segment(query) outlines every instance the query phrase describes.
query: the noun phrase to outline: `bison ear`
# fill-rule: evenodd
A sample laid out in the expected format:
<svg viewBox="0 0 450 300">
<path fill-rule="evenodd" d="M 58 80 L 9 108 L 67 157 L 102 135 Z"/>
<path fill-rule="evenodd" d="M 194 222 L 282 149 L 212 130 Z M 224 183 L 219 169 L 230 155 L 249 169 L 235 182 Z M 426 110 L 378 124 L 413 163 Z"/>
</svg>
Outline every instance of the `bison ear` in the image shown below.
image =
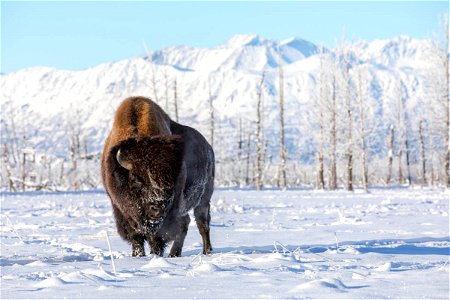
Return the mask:
<svg viewBox="0 0 450 300">
<path fill-rule="evenodd" d="M 146 148 L 147 155 L 146 160 L 148 163 L 148 175 L 152 184 L 160 188 L 172 188 L 176 181 L 182 167 L 183 162 L 184 144 L 182 138 L 176 135 L 171 135 L 169 136 L 160 136 L 152 137 Z"/>
</svg>

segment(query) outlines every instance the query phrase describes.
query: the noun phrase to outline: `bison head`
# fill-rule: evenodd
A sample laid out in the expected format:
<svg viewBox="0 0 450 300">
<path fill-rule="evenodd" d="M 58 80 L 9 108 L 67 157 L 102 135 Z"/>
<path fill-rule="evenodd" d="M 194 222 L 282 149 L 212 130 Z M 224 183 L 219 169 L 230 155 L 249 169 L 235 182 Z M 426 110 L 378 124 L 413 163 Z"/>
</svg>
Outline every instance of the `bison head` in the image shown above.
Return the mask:
<svg viewBox="0 0 450 300">
<path fill-rule="evenodd" d="M 139 138 L 140 139 L 131 138 L 121 142 L 114 149 L 112 153 L 115 157 L 120 167 L 128 171 L 126 182 L 128 186 L 125 190 L 133 195 L 132 201 L 136 201 L 135 205 L 139 206 L 139 224 L 143 224 L 142 230 L 147 231 L 154 231 L 158 229 L 171 206 L 176 193 L 180 191 L 179 185 L 180 175 L 182 171 L 183 163 L 183 142 L 180 136 L 173 135 L 167 136 L 158 136 Z"/>
</svg>

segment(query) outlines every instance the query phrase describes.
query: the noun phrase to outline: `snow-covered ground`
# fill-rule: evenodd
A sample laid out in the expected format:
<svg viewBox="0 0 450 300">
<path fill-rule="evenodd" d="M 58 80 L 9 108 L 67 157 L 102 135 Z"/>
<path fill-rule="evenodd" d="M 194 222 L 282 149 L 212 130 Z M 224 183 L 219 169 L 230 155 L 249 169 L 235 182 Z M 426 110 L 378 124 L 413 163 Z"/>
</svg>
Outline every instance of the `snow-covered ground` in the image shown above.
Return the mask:
<svg viewBox="0 0 450 300">
<path fill-rule="evenodd" d="M 130 257 L 130 247 L 117 236 L 108 197 L 103 192 L 44 194 L 1 194 L 1 298 L 299 298 L 449 298 L 449 192 L 437 189 L 379 188 L 368 193 L 328 192 L 305 190 L 276 191 L 216 190 L 212 200 L 212 236 L 214 255 L 201 256 L 201 239 L 194 222 L 190 226 L 182 258 Z M 105 231 L 109 233 L 116 270 L 111 263 Z"/>
</svg>

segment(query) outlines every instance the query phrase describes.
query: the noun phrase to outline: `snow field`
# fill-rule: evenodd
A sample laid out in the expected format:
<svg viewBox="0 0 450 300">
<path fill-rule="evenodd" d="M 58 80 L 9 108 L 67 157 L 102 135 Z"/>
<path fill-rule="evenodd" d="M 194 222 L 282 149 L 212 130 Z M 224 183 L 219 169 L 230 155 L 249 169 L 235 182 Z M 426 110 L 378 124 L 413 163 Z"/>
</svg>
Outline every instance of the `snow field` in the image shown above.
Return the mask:
<svg viewBox="0 0 450 300">
<path fill-rule="evenodd" d="M 449 192 L 437 189 L 379 189 L 368 193 L 328 192 L 308 190 L 289 190 L 285 193 L 275 190 L 258 191 L 246 190 L 216 190 L 212 200 L 212 240 L 215 254 L 207 256 L 201 255 L 202 243 L 193 218 L 183 250 L 183 258 L 151 257 L 136 258 L 130 257 L 131 247 L 117 236 L 108 197 L 101 192 L 45 194 L 41 193 L 13 194 L 2 194 L 0 227 L 1 247 L 1 298 L 305 298 L 449 298 Z M 105 231 L 109 233 L 116 272 L 113 268 Z"/>
</svg>

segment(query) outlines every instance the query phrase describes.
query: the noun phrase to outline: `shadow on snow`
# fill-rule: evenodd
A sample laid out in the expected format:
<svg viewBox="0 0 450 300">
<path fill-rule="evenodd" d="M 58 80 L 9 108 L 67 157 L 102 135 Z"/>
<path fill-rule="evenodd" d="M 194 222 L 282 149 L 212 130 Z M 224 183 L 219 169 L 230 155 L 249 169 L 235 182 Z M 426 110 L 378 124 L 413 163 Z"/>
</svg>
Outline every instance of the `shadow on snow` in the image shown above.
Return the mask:
<svg viewBox="0 0 450 300">
<path fill-rule="evenodd" d="M 424 238 L 402 239 L 365 240 L 359 241 L 347 241 L 339 243 L 339 250 L 344 250 L 347 248 L 352 247 L 362 254 L 369 253 L 387 254 L 408 255 L 450 255 L 450 237 L 435 238 L 429 237 L 422 237 Z M 336 244 L 324 245 L 302 245 L 298 246 L 288 245 L 283 246 L 275 243 L 274 245 L 264 246 L 251 246 L 223 247 L 214 249 L 214 253 L 225 253 L 256 254 L 288 251 L 292 252 L 298 250 L 305 253 L 323 253 L 330 250 L 336 250 Z M 187 251 L 183 254 L 188 256 L 198 254 L 196 251 Z M 442 243 L 442 245 L 432 245 L 428 246 L 423 243 Z"/>
</svg>

